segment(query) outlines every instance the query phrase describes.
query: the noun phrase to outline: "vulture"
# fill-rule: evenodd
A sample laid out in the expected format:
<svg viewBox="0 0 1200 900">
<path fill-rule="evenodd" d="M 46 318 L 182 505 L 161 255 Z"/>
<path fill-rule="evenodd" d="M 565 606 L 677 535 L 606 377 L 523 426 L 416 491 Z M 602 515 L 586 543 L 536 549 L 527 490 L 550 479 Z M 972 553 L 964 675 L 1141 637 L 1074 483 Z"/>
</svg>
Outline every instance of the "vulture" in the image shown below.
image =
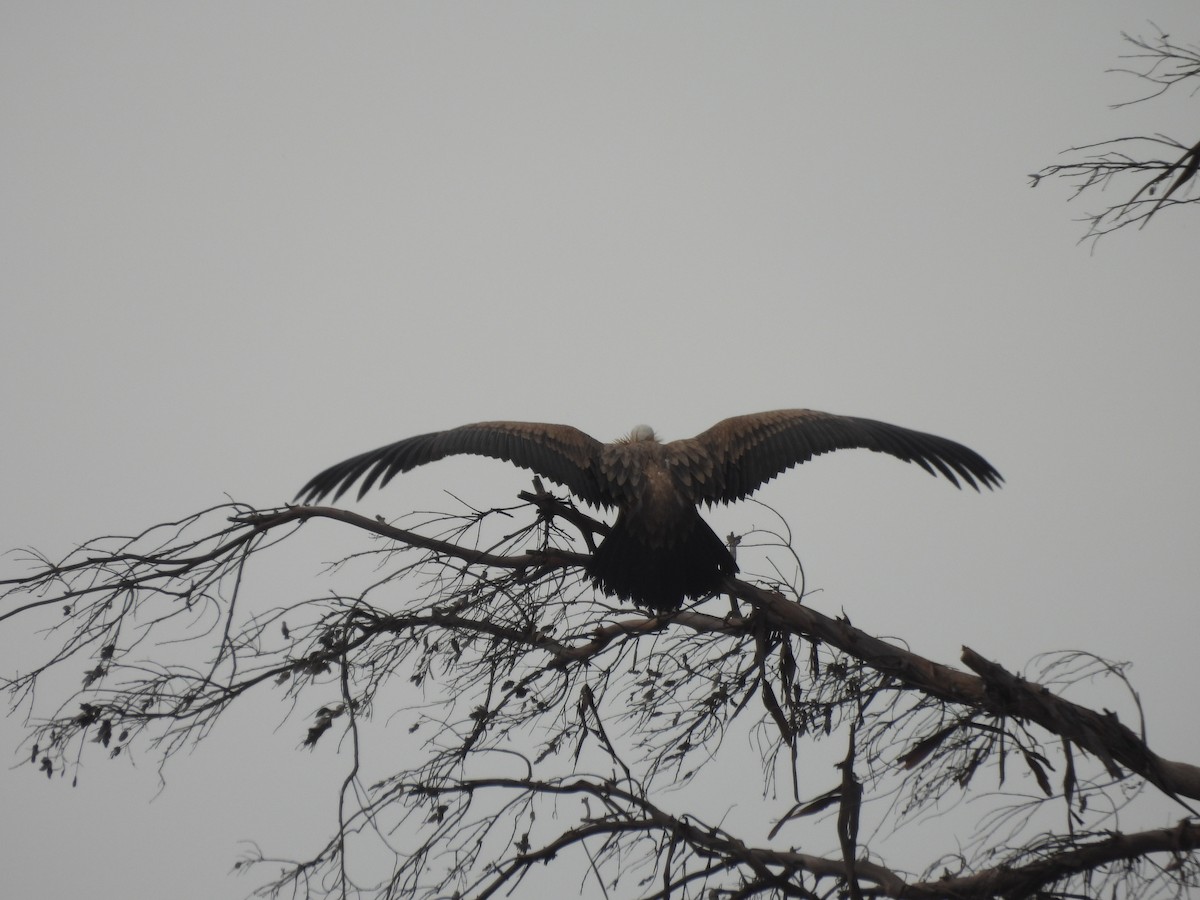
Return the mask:
<svg viewBox="0 0 1200 900">
<path fill-rule="evenodd" d="M 332 494 L 335 501 L 361 477 L 359 499 L 374 485 L 384 486 L 397 474 L 451 455 L 468 454 L 497 458 L 551 479 L 591 506 L 618 509 L 616 521 L 591 558 L 587 573 L 604 592 L 663 613 L 678 609 L 687 598 L 702 598 L 717 591 L 724 577 L 739 571 L 728 548 L 699 515 L 698 506 L 739 501 L 789 468 L 834 450 L 860 448 L 885 453 L 944 477 L 959 488 L 961 480 L 975 489 L 998 487 L 1003 478 L 980 454 L 952 440 L 869 419 L 794 408 L 727 418 L 693 438 L 662 443 L 648 425 L 636 426 L 627 437 L 606 444 L 571 426 L 507 421 L 483 422 L 412 437 L 345 460 L 315 475 L 296 496 L 309 504 Z"/>
</svg>

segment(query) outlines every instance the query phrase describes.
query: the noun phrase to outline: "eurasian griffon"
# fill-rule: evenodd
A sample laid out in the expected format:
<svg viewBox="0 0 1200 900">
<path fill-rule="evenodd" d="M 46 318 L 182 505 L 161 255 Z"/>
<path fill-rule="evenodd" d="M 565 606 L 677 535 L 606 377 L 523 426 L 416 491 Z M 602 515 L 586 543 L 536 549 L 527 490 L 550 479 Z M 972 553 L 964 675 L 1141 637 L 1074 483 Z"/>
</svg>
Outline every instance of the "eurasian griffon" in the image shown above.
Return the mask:
<svg viewBox="0 0 1200 900">
<path fill-rule="evenodd" d="M 700 598 L 717 590 L 724 577 L 738 570 L 730 551 L 699 515 L 698 506 L 742 500 L 778 474 L 815 456 L 840 449 L 864 448 L 915 463 L 931 474 L 940 473 L 958 487 L 960 479 L 976 489 L 997 487 L 1003 478 L 982 456 L 962 445 L 944 438 L 872 420 L 805 410 L 782 410 L 728 418 L 691 439 L 661 443 L 649 426 L 636 426 L 626 438 L 605 444 L 571 426 L 519 422 L 484 422 L 412 437 L 348 459 L 314 476 L 298 494 L 308 504 L 333 492 L 335 500 L 363 475 L 359 498 L 378 481 L 380 488 L 398 473 L 455 454 L 471 454 L 497 458 L 531 470 L 559 484 L 590 505 L 618 510 L 617 520 L 592 557 L 587 572 L 606 593 L 661 611 L 676 610 L 686 598 Z"/>
</svg>

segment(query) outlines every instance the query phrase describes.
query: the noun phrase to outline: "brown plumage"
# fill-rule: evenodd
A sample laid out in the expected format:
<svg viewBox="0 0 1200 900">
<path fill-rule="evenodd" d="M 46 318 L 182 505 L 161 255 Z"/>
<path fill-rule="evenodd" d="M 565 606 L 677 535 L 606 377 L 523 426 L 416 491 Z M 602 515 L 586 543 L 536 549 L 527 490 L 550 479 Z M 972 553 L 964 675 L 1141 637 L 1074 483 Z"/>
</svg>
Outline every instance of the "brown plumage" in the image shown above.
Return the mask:
<svg viewBox="0 0 1200 900">
<path fill-rule="evenodd" d="M 297 495 L 308 504 L 333 493 L 335 500 L 362 476 L 359 498 L 374 485 L 385 486 L 396 474 L 454 454 L 472 454 L 502 459 L 551 479 L 591 506 L 619 509 L 615 524 L 592 558 L 588 572 L 605 592 L 659 610 L 676 610 L 687 597 L 700 598 L 716 590 L 724 576 L 738 570 L 726 546 L 700 517 L 697 506 L 739 501 L 782 472 L 818 455 L 840 449 L 863 448 L 892 455 L 961 486 L 960 480 L 976 489 L 997 487 L 1003 478 L 982 456 L 951 440 L 876 421 L 806 410 L 781 410 L 726 419 L 691 439 L 661 443 L 648 426 L 638 426 L 627 438 L 605 444 L 570 426 L 515 422 L 485 422 L 413 437 L 346 460 L 314 476 Z"/>
</svg>

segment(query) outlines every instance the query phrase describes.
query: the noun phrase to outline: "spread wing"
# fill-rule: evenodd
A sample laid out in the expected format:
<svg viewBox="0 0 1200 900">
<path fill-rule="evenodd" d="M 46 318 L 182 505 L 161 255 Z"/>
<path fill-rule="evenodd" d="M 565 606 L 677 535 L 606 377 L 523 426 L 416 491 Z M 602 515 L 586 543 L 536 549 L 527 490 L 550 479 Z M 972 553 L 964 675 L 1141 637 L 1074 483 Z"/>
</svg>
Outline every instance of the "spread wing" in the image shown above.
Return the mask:
<svg viewBox="0 0 1200 900">
<path fill-rule="evenodd" d="M 874 420 L 836 415 L 810 410 L 781 410 L 726 419 L 692 439 L 673 443 L 673 457 L 685 460 L 696 502 L 730 502 L 744 498 L 782 472 L 813 457 L 839 449 L 862 448 L 887 454 L 918 465 L 933 475 L 940 473 L 960 488 L 960 479 L 975 489 L 997 487 L 1004 479 L 979 453 L 951 440 Z"/>
<path fill-rule="evenodd" d="M 531 470 L 567 488 L 582 500 L 597 505 L 609 505 L 611 501 L 601 487 L 596 468 L 601 443 L 580 430 L 569 426 L 515 422 L 484 422 L 412 437 L 351 458 L 329 468 L 312 478 L 296 496 L 305 503 L 312 503 L 333 492 L 335 501 L 358 479 L 365 475 L 357 496 L 361 498 L 377 481 L 381 488 L 397 474 L 451 455 L 466 454 L 497 458 Z"/>
</svg>

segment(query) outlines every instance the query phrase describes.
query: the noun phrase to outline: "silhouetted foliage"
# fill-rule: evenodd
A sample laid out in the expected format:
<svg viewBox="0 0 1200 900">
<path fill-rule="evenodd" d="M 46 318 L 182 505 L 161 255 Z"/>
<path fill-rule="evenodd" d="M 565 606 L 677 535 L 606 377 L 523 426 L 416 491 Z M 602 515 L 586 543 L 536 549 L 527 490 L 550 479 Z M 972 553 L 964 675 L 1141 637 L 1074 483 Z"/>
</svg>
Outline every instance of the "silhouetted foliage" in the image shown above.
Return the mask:
<svg viewBox="0 0 1200 900">
<path fill-rule="evenodd" d="M 1031 176 L 1034 187 L 1049 176 L 1065 177 L 1075 185 L 1073 199 L 1085 193 L 1102 192 L 1110 187 L 1128 198 L 1084 218 L 1089 227 L 1083 239 L 1094 239 L 1131 224 L 1142 228 L 1163 209 L 1200 202 L 1196 176 L 1200 168 L 1200 141 L 1181 140 L 1159 133 L 1151 135 L 1131 135 L 1070 148 L 1065 153 L 1079 155 L 1068 162 L 1048 166 Z M 1150 85 L 1149 92 L 1129 101 L 1115 104 L 1114 109 L 1150 101 L 1183 84 L 1192 98 L 1200 88 L 1200 47 L 1175 41 L 1160 29 L 1153 37 L 1122 35 L 1135 50 L 1121 58 L 1130 61 L 1129 65 L 1111 71 L 1132 75 Z"/>
<path fill-rule="evenodd" d="M 548 867 L 596 896 L 929 898 L 1177 896 L 1200 883 L 1195 853 L 1200 829 L 1186 801 L 1200 798 L 1200 768 L 1160 758 L 1114 714 L 1078 706 L 1056 692 L 1075 682 L 1104 676 L 1127 689 L 1122 668 L 1079 652 L 1044 659 L 1037 685 L 966 649 L 963 670 L 939 665 L 804 604 L 802 574 L 786 538 L 764 532 L 741 536 L 742 570 L 771 566 L 772 576 L 726 580 L 726 594 L 661 617 L 604 601 L 583 574 L 582 537 L 605 526 L 536 485 L 513 507 L 424 516 L 406 528 L 329 507 L 254 508 L 229 503 L 133 536 L 91 540 L 58 562 L 35 556 L 31 574 L 7 580 L 0 620 L 7 629 L 50 618 L 55 650 L 42 664 L 3 682 L 15 707 L 34 705 L 40 677 L 62 668 L 81 674 L 80 688 L 45 721 L 31 719 L 27 761 L 36 773 L 75 775 L 82 757 L 152 748 L 168 756 L 204 739 L 231 705 L 250 693 L 273 693 L 297 712 L 297 750 L 336 741 L 345 765 L 338 819 L 327 844 L 309 859 L 270 860 L 272 877 L 258 892 L 269 897 L 487 897 L 516 891 L 528 875 L 542 883 Z M 363 536 L 364 546 L 329 568 L 329 588 L 308 599 L 273 607 L 246 587 L 248 570 L 312 519 L 333 520 Z M 1175 825 L 1119 831 L 1118 815 L 1146 791 L 1175 797 L 1182 817 Z M 969 799 L 970 829 L 938 841 L 936 829 L 901 859 L 888 839 L 930 825 L 931 814 Z M 360 750 L 380 728 L 388 728 L 388 772 L 366 772 Z M 269 861 L 254 852 L 237 863 L 240 870 Z M 741 815 L 729 815 L 729 788 L 735 785 Z M 370 873 L 347 861 L 368 858 Z"/>
</svg>

